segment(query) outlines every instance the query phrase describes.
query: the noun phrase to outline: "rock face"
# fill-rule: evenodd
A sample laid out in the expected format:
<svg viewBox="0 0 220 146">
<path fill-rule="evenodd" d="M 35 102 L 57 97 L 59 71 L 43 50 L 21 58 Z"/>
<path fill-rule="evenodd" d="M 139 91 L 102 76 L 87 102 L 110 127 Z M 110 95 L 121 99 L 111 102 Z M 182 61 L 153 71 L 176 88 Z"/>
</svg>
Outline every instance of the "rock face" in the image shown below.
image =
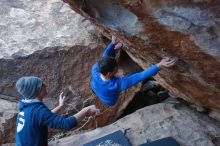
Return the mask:
<svg viewBox="0 0 220 146">
<path fill-rule="evenodd" d="M 220 14 L 220 1 L 208 0 L 191 0 L 187 1 L 183 0 L 171 0 L 167 1 L 161 0 L 117 0 L 104 0 L 100 1 L 94 0 L 65 0 L 75 11 L 89 20 L 108 37 L 113 34 L 119 37 L 126 45 L 126 51 L 133 60 L 143 68 L 145 68 L 152 64 L 156 63 L 164 56 L 174 56 L 178 57 L 177 66 L 172 68 L 172 69 L 161 71 L 155 78 L 161 85 L 167 89 L 174 95 L 199 105 L 207 107 L 211 109 L 220 110 L 220 47 L 220 24 L 219 20 Z"/>
<path fill-rule="evenodd" d="M 0 0 L 0 36 L 2 36 L 0 39 L 0 58 L 10 58 L 14 54 L 18 54 L 24 56 L 32 53 L 37 50 L 41 50 L 47 47 L 64 46 L 83 45 L 87 46 L 93 44 L 92 38 L 88 30 L 95 34 L 95 29 L 91 26 L 89 22 L 84 20 L 85 19 L 70 9 L 68 5 L 59 0 L 50 0 L 46 1 L 42 0 L 35 1 L 29 0 Z"/>
<path fill-rule="evenodd" d="M 44 80 L 47 85 L 49 93 L 48 97 L 45 98 L 44 102 L 50 109 L 54 107 L 58 104 L 58 95 L 63 90 L 68 94 L 65 107 L 62 109 L 60 114 L 71 115 L 75 113 L 82 108 L 82 107 L 92 103 L 102 107 L 102 106 L 91 93 L 89 85 L 90 77 L 90 71 L 93 64 L 100 58 L 103 51 L 106 46 L 104 37 L 101 36 L 91 25 L 89 21 L 84 20 L 84 18 L 72 11 L 67 4 L 59 0 L 37 1 L 26 0 L 12 1 L 4 0 L 0 2 L 0 35 L 5 37 L 0 37 L 0 99 L 8 100 L 8 105 L 10 100 L 12 105 L 18 101 L 19 95 L 15 88 L 15 84 L 19 77 L 32 75 L 40 77 Z M 121 114 L 133 97 L 138 87 L 133 87 L 121 96 L 118 104 L 108 112 L 108 115 L 104 114 L 96 119 L 100 121 L 97 126 L 102 126 L 114 121 Z M 0 144 L 5 143 L 13 143 L 14 139 L 16 115 L 15 113 L 9 115 L 5 114 L 0 114 L 0 118 L 6 119 L 8 125 L 12 125 L 10 130 L 5 125 L 5 121 L 0 123 L 0 127 L 6 127 L 1 131 L 0 129 Z M 119 62 L 121 65 L 120 74 L 124 74 L 139 70 L 141 69 L 129 58 L 125 58 Z M 7 106 L 8 111 L 16 111 L 13 106 Z M 91 125 L 86 128 L 93 128 L 95 125 Z M 129 69 L 127 66 L 129 63 Z"/>
<path fill-rule="evenodd" d="M 0 139 L 0 143 L 14 143 L 14 135 L 16 115 L 16 103 L 19 96 L 15 88 L 15 83 L 20 76 L 32 75 L 39 76 L 44 80 L 48 87 L 49 95 L 44 101 L 49 108 L 53 108 L 57 103 L 58 94 L 63 90 L 68 90 L 66 105 L 62 110 L 62 114 L 66 115 L 75 113 L 85 105 L 93 103 L 104 109 L 91 93 L 89 86 L 91 66 L 99 59 L 105 45 L 101 35 L 91 26 L 89 22 L 71 10 L 68 5 L 59 0 L 36 1 L 26 0 L 0 0 L 0 7 L 0 52 L 0 106 Z M 113 34 L 119 37 L 126 45 L 126 51 L 131 58 L 143 68 L 157 62 L 162 57 L 166 55 L 175 56 L 179 58 L 178 66 L 170 70 L 165 70 L 155 77 L 162 85 L 168 89 L 175 95 L 207 107 L 214 109 L 220 109 L 219 90 L 219 13 L 219 2 L 199 1 L 179 1 L 171 0 L 164 2 L 160 1 L 148 0 L 141 1 L 137 0 L 130 1 L 122 0 L 117 2 L 108 0 L 96 1 L 98 0 L 66 0 L 76 11 L 87 18 L 94 24 L 108 37 Z M 125 129 L 126 135 L 132 141 L 134 145 L 138 143 L 131 138 L 137 138 L 140 143 L 146 141 L 146 135 L 152 140 L 165 136 L 172 135 L 182 144 L 209 145 L 219 144 L 219 126 L 214 126 L 213 122 L 206 117 L 196 113 L 191 113 L 192 111 L 181 104 L 159 104 L 154 107 L 150 107 L 139 111 L 132 116 L 126 118 L 109 127 L 109 129 L 115 129 L 114 125 Z M 120 98 L 117 105 L 108 111 L 108 114 L 103 114 L 97 118 L 98 126 L 103 126 L 115 120 L 121 114 L 133 97 L 139 86 L 137 86 L 126 91 Z M 140 70 L 141 70 L 130 58 L 122 55 L 119 59 L 120 69 L 119 75 L 123 75 Z M 62 144 L 71 144 L 79 145 L 74 141 L 64 140 Z M 93 132 L 105 131 L 108 132 L 108 127 L 103 130 L 99 129 Z M 155 113 L 160 112 L 159 117 L 154 117 Z M 217 113 L 213 113 L 212 117 L 218 117 Z M 90 125 L 86 128 L 93 128 L 95 125 Z M 84 136 L 80 142 L 84 141 Z M 136 128 L 136 132 L 132 130 Z M 158 128 L 156 131 L 154 127 Z"/>
<path fill-rule="evenodd" d="M 60 146 L 70 146 L 75 145 L 80 146 L 94 139 L 96 139 L 120 129 L 120 130 L 124 131 L 125 136 L 127 137 L 130 143 L 134 146 L 166 137 L 171 136 L 176 139 L 181 146 L 219 146 L 220 142 L 220 124 L 203 114 L 201 114 L 191 109 L 186 105 L 176 100 L 170 100 L 167 102 L 158 104 L 141 109 L 132 114 L 127 116 L 108 126 L 101 128 L 82 134 L 74 135 L 58 140 L 57 143 L 52 143 L 49 145 Z"/>
<path fill-rule="evenodd" d="M 12 59 L 0 59 L 1 66 L 0 70 L 1 74 L 0 79 L 1 80 L 0 87 L 0 98 L 6 99 L 12 101 L 17 101 L 19 96 L 15 88 L 15 81 L 22 76 L 31 75 L 35 75 L 41 77 L 45 82 L 47 86 L 49 93 L 48 97 L 46 97 L 44 101 L 49 108 L 53 108 L 58 102 L 58 96 L 61 91 L 68 89 L 70 93 L 69 93 L 67 97 L 66 106 L 62 110 L 62 114 L 72 114 L 76 113 L 76 109 L 80 110 L 84 104 L 84 106 L 92 103 L 102 107 L 98 100 L 94 100 L 95 96 L 92 96 L 89 85 L 90 77 L 90 70 L 92 66 L 99 58 L 103 49 L 91 49 L 90 47 L 80 46 L 74 46 L 72 47 L 59 47 L 47 48 L 43 50 L 38 51 L 30 55 L 23 57 L 17 56 Z M 122 94 L 119 103 L 108 112 L 108 115 L 104 114 L 98 118 L 100 122 L 99 122 L 98 126 L 102 126 L 114 121 L 121 113 L 132 99 L 137 88 L 135 87 Z M 97 46 L 97 48 L 102 48 L 105 46 Z M 87 128 L 93 128 L 93 124 L 91 126 Z M 11 122 L 15 123 L 15 119 Z M 86 99 L 89 99 L 86 103 Z"/>
<path fill-rule="evenodd" d="M 12 102 L 5 100 L 0 99 L 0 144 L 7 143 L 13 143 L 15 139 L 14 140 L 14 135 L 16 127 L 16 125 L 15 121 L 17 117 L 17 104 L 14 102 Z"/>
<path fill-rule="evenodd" d="M 15 88 L 15 83 L 17 79 L 23 76 L 34 75 L 41 77 L 45 82 L 47 86 L 49 93 L 48 98 L 45 98 L 45 103 L 51 108 L 57 104 L 58 96 L 60 92 L 66 88 L 69 88 L 76 92 L 85 91 L 87 94 L 89 89 L 88 86 L 90 75 L 90 70 L 91 66 L 97 59 L 102 50 L 99 48 L 100 52 L 92 50 L 91 48 L 82 46 L 75 46 L 73 47 L 58 47 L 50 48 L 38 51 L 28 56 L 22 57 L 18 56 L 12 60 L 8 60 L 2 59 L 0 60 L 1 64 L 1 75 L 0 80 L 3 81 L 0 85 L 0 93 L 3 95 L 7 95 L 4 99 L 16 99 L 19 95 Z M 87 95 L 83 94 L 81 95 Z"/>
</svg>

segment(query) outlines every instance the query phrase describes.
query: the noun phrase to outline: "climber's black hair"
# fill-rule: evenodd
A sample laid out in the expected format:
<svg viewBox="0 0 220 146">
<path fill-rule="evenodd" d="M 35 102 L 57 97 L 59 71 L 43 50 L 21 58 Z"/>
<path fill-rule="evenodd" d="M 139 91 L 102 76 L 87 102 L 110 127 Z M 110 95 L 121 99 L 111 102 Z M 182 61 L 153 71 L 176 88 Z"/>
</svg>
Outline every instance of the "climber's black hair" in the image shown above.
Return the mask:
<svg viewBox="0 0 220 146">
<path fill-rule="evenodd" d="M 115 70 L 117 67 L 118 66 L 116 61 L 115 58 L 109 57 L 104 57 L 106 58 L 102 58 L 98 63 L 98 68 L 100 73 L 104 75 L 106 75 L 110 72 L 116 71 Z"/>
</svg>

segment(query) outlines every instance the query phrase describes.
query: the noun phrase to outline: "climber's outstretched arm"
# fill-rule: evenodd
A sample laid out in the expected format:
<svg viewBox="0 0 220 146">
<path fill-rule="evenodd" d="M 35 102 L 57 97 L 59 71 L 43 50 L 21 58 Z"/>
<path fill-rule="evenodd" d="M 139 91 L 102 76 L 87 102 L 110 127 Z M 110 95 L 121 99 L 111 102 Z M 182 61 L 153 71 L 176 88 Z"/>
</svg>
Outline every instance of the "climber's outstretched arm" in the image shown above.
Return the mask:
<svg viewBox="0 0 220 146">
<path fill-rule="evenodd" d="M 102 56 L 103 58 L 108 57 L 115 57 L 116 53 L 115 52 L 115 48 L 114 50 L 115 46 L 112 42 L 107 46 L 107 47 L 104 52 Z"/>
<path fill-rule="evenodd" d="M 146 79 L 158 73 L 159 71 L 159 67 L 158 69 L 157 65 L 154 65 L 141 72 L 137 73 L 124 77 L 120 78 L 118 83 L 119 83 L 120 92 L 125 90 L 133 86 Z"/>
<path fill-rule="evenodd" d="M 120 78 L 118 84 L 120 85 L 118 85 L 120 89 L 120 91 L 123 91 L 131 87 L 132 86 L 133 86 L 142 81 L 158 73 L 160 69 L 162 69 L 170 67 L 174 65 L 177 60 L 176 58 L 172 59 L 168 58 L 164 58 L 166 59 L 162 59 L 158 64 L 152 66 L 141 72 L 133 74 L 129 76 Z"/>
</svg>

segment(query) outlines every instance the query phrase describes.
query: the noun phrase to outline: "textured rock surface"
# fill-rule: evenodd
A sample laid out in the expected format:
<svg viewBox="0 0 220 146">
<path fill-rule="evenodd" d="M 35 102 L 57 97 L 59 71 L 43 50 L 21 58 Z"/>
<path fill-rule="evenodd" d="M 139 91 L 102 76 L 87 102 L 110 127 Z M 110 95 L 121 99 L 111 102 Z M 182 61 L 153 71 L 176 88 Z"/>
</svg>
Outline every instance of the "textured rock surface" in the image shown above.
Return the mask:
<svg viewBox="0 0 220 146">
<path fill-rule="evenodd" d="M 209 1 L 196 0 L 192 1 L 177 1 L 171 0 L 166 2 L 150 0 L 146 0 L 141 3 L 137 0 L 131 1 L 122 0 L 119 2 L 111 2 L 106 0 L 100 1 L 95 0 L 81 1 L 68 0 L 75 10 L 89 19 L 107 36 L 112 33 L 120 37 L 127 45 L 127 53 L 140 65 L 144 68 L 159 61 L 160 57 L 166 55 L 176 56 L 180 58 L 179 65 L 171 70 L 166 70 L 160 73 L 156 78 L 163 86 L 170 90 L 173 94 L 210 108 L 219 109 L 219 30 L 219 2 L 209 3 Z M 90 23 L 74 12 L 65 4 L 59 0 L 39 1 L 23 0 L 1 0 L 0 5 L 0 51 L 0 98 L 12 101 L 17 101 L 18 94 L 14 87 L 16 80 L 20 77 L 26 75 L 35 75 L 43 78 L 48 86 L 49 94 L 44 102 L 51 108 L 57 104 L 57 98 L 60 91 L 66 88 L 72 91 L 67 98 L 67 104 L 63 110 L 62 114 L 72 114 L 76 112 L 75 108 L 80 109 L 87 98 L 92 97 L 88 84 L 90 79 L 90 69 L 93 63 L 100 58 L 104 45 L 103 40 L 93 34 L 97 35 L 97 31 L 90 25 Z M 123 119 L 116 123 L 116 127 L 120 127 L 126 129 L 128 138 L 137 138 L 139 142 L 145 142 L 147 136 L 151 140 L 157 139 L 164 136 L 172 135 L 181 143 L 187 142 L 188 138 L 195 145 L 203 144 L 210 145 L 219 143 L 219 126 L 214 126 L 213 122 L 206 117 L 193 112 L 187 107 L 174 104 L 158 104 L 155 108 L 151 106 L 134 114 L 134 118 L 125 117 L 132 121 L 130 124 Z M 13 143 L 14 136 L 16 112 L 15 108 L 16 104 L 12 102 L 1 100 L 0 105 L 3 103 L 0 109 L 0 143 Z M 115 120 L 121 113 L 132 99 L 137 88 L 133 88 L 124 93 L 119 100 L 118 104 L 106 114 L 97 118 L 98 126 L 102 126 Z M 120 74 L 125 74 L 141 69 L 128 58 L 126 57 L 120 60 Z M 102 132 L 108 132 L 108 128 L 103 130 L 99 129 L 90 134 Z M 136 132 L 128 128 L 133 126 L 137 128 Z M 160 113 L 158 117 L 148 119 L 155 116 L 155 112 Z M 85 138 L 80 136 L 78 137 L 82 142 Z M 219 117 L 215 112 L 212 117 Z M 97 104 L 101 106 L 97 101 L 91 101 Z M 109 129 L 115 129 L 115 127 L 109 126 Z M 185 136 L 188 131 L 191 135 Z M 145 112 L 150 113 L 145 116 Z M 142 127 L 146 131 L 141 131 Z M 152 133 L 147 133 L 149 129 Z M 69 140 L 65 140 L 68 145 Z"/>
<path fill-rule="evenodd" d="M 121 129 L 125 134 L 131 144 L 135 146 L 144 143 L 148 141 L 153 141 L 165 137 L 171 136 L 179 142 L 181 146 L 219 146 L 220 142 L 220 124 L 206 116 L 195 111 L 191 109 L 187 106 L 180 102 L 175 100 L 171 100 L 166 103 L 162 103 L 147 107 L 137 111 L 134 113 L 125 117 L 110 125 L 105 127 L 101 128 L 82 134 L 75 135 L 61 139 L 56 143 L 51 143 L 51 145 L 62 146 L 70 146 L 75 145 L 79 146 L 89 141 L 113 132 L 113 131 Z"/>
<path fill-rule="evenodd" d="M 44 80 L 48 87 L 49 94 L 47 99 L 45 99 L 46 103 L 51 107 L 57 103 L 53 101 L 56 100 L 60 92 L 64 89 L 70 86 L 73 90 L 73 91 L 77 90 L 76 92 L 84 91 L 88 93 L 88 85 L 90 74 L 90 70 L 91 66 L 98 58 L 99 54 L 101 54 L 102 48 L 95 51 L 88 47 L 80 46 L 75 46 L 73 47 L 61 47 L 47 48 L 43 50 L 38 51 L 28 56 L 22 57 L 16 56 L 18 57 L 13 59 L 8 60 L 2 59 L 0 60 L 1 64 L 1 75 L 0 80 L 2 81 L 0 85 L 0 94 L 5 95 L 5 99 L 14 99 L 19 96 L 15 88 L 15 84 L 16 80 L 22 76 L 31 75 L 35 75 L 40 77 Z M 97 51 L 100 50 L 100 52 Z"/>
<path fill-rule="evenodd" d="M 44 80 L 48 87 L 49 94 L 44 101 L 49 108 L 52 108 L 58 104 L 58 95 L 62 90 L 69 91 L 66 102 L 66 106 L 61 110 L 61 114 L 72 114 L 76 113 L 76 109 L 80 110 L 84 104 L 84 106 L 90 103 L 101 105 L 97 100 L 85 100 L 93 96 L 92 95 L 89 86 L 91 66 L 99 59 L 103 51 L 106 46 L 100 34 L 91 26 L 89 22 L 84 20 L 84 18 L 72 11 L 67 4 L 59 0 L 39 1 L 25 1 L 4 0 L 0 2 L 0 35 L 5 37 L 0 37 L 0 99 L 5 99 L 9 101 L 17 101 L 19 96 L 15 88 L 15 83 L 20 76 L 32 75 L 39 76 Z M 108 112 L 108 115 L 104 114 L 98 118 L 99 120 L 98 126 L 103 126 L 113 121 L 121 114 L 133 97 L 137 88 L 132 88 L 122 95 L 118 104 Z M 119 61 L 121 65 L 120 74 L 124 74 L 141 69 L 131 60 L 125 58 L 121 61 Z M 0 137 L 0 144 L 13 142 L 15 130 L 13 126 L 9 137 L 7 134 L 9 133 L 8 129 L 3 130 Z M 15 117 L 13 116 L 8 117 L 10 122 L 9 124 L 15 124 Z M 7 106 L 8 110 L 13 110 L 14 107 Z M 93 128 L 94 125 L 91 125 L 87 128 Z M 129 64 L 129 68 L 125 66 Z M 1 141 L 4 137 L 4 141 Z"/>
<path fill-rule="evenodd" d="M 91 67 L 99 57 L 103 49 L 92 49 L 88 47 L 82 46 L 74 46 L 70 48 L 68 47 L 58 47 L 50 48 L 38 51 L 28 56 L 22 57 L 18 57 L 11 60 L 0 59 L 1 65 L 0 71 L 1 73 L 0 80 L 2 81 L 0 84 L 0 97 L 8 100 L 15 101 L 17 100 L 18 94 L 15 88 L 15 83 L 18 78 L 25 75 L 35 75 L 41 77 L 45 82 L 48 86 L 49 95 L 45 98 L 44 102 L 51 108 L 55 106 L 58 102 L 58 96 L 61 91 L 66 88 L 70 88 L 70 93 L 67 97 L 66 106 L 62 110 L 62 114 L 73 114 L 76 112 L 75 108 L 79 110 L 81 109 L 83 105 L 86 105 L 90 103 L 101 105 L 97 100 L 92 100 L 84 103 L 85 100 L 92 97 L 91 92 L 89 87 L 90 75 L 90 71 Z M 130 89 L 122 95 L 120 99 L 118 104 L 107 113 L 109 114 L 104 114 L 98 118 L 99 120 L 98 126 L 102 126 L 114 121 L 121 114 L 133 97 L 137 88 L 134 87 Z M 97 48 L 101 48 L 104 46 L 97 46 Z M 87 128 L 93 128 L 93 125 Z"/>
<path fill-rule="evenodd" d="M 216 111 L 211 111 L 209 114 L 209 116 L 219 121 L 220 121 L 220 113 Z"/>
<path fill-rule="evenodd" d="M 95 33 L 95 29 L 91 26 L 89 22 L 84 20 L 84 18 L 72 11 L 67 4 L 64 3 L 60 0 L 47 0 L 49 1 L 39 0 L 35 1 L 29 0 L 1 0 L 0 3 L 0 42 L 0 58 L 11 58 L 11 55 L 15 54 L 24 55 L 30 54 L 37 50 L 40 50 L 47 47 L 62 46 L 85 45 L 85 46 L 94 44 L 91 40 L 91 36 L 88 31 Z"/>
<path fill-rule="evenodd" d="M 175 56 L 179 58 L 177 66 L 172 69 L 162 71 L 155 77 L 163 87 L 167 89 L 174 95 L 203 106 L 213 109 L 220 110 L 220 47 L 220 1 L 208 0 L 191 0 L 187 1 L 183 0 L 171 0 L 167 1 L 161 0 L 117 0 L 104 0 L 100 1 L 94 0 L 87 0 L 83 1 L 79 0 L 65 0 L 74 10 L 85 17 L 98 27 L 106 36 L 110 36 L 110 34 L 114 34 L 120 37 L 127 46 L 126 50 L 133 60 L 139 64 L 143 69 L 159 61 L 164 56 Z"/>
<path fill-rule="evenodd" d="M 14 102 L 12 102 L 5 100 L 0 99 L 0 144 L 14 142 L 14 136 L 16 124 L 15 122 L 17 115 L 17 104 Z"/>
</svg>

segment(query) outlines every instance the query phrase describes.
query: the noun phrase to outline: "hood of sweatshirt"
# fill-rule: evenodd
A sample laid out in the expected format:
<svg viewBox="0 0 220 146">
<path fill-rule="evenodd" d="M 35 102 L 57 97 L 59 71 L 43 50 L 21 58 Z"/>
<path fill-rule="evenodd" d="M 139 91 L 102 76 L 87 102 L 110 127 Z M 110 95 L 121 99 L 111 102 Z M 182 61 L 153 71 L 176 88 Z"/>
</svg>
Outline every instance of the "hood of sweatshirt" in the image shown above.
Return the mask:
<svg viewBox="0 0 220 146">
<path fill-rule="evenodd" d="M 43 105 L 43 102 L 42 102 L 38 100 L 34 100 L 30 101 L 21 100 L 19 101 L 18 110 L 21 111 L 28 107 L 36 106 Z"/>
</svg>

